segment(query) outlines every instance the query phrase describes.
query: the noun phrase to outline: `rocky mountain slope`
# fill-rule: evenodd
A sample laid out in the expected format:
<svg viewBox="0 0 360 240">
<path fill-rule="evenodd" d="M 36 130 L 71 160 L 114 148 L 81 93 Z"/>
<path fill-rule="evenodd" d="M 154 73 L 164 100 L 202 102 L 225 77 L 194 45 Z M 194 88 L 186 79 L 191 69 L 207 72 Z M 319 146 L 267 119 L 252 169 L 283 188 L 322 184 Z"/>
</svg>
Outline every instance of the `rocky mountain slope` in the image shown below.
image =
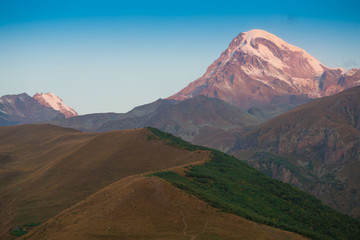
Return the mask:
<svg viewBox="0 0 360 240">
<path fill-rule="evenodd" d="M 255 152 L 263 151 L 275 153 L 286 158 L 268 165 L 262 156 L 251 160 L 253 165 L 268 172 L 273 177 L 290 182 L 313 194 L 332 206 L 350 215 L 360 217 L 360 190 L 359 186 L 360 156 L 360 87 L 354 87 L 332 96 L 322 98 L 300 106 L 268 121 L 243 136 L 237 144 L 237 149 L 245 149 Z M 311 181 L 301 180 L 295 173 L 298 173 Z M 233 153 L 238 157 L 242 156 L 241 151 Z"/>
<path fill-rule="evenodd" d="M 73 117 L 78 115 L 76 111 L 65 104 L 63 102 L 59 97 L 52 93 L 37 93 L 32 97 L 36 100 L 42 105 L 48 107 L 49 107 L 62 113 L 67 118 Z"/>
<path fill-rule="evenodd" d="M 238 137 L 239 133 L 250 130 L 262 122 L 264 118 L 260 116 L 243 111 L 219 99 L 210 98 L 203 96 L 199 96 L 183 101 L 165 100 L 161 99 L 153 103 L 137 107 L 131 111 L 125 114 L 109 114 L 87 115 L 61 120 L 51 121 L 52 124 L 60 125 L 66 127 L 78 128 L 80 130 L 104 132 L 119 129 L 130 129 L 151 126 L 173 134 L 193 143 L 227 151 L 232 147 Z"/>
<path fill-rule="evenodd" d="M 0 126 L 14 125 L 16 124 L 36 122 L 44 121 L 48 121 L 54 119 L 59 119 L 64 118 L 64 115 L 57 111 L 53 109 L 46 106 L 41 105 L 36 100 L 25 93 L 21 94 L 15 95 L 5 95 L 0 98 Z"/>
<path fill-rule="evenodd" d="M 210 65 L 204 75 L 190 84 L 184 89 L 167 99 L 182 100 L 187 99 L 199 95 L 204 95 L 209 97 L 218 98 L 240 108 L 247 108 L 255 106 L 264 106 L 281 103 L 293 106 L 303 103 L 311 99 L 330 95 L 360 84 L 359 77 L 360 73 L 360 69 L 345 70 L 336 68 L 332 69 L 328 68 L 313 57 L 304 50 L 287 43 L 281 39 L 272 34 L 262 30 L 253 30 L 240 34 L 232 40 L 229 46 L 214 63 Z"/>
</svg>

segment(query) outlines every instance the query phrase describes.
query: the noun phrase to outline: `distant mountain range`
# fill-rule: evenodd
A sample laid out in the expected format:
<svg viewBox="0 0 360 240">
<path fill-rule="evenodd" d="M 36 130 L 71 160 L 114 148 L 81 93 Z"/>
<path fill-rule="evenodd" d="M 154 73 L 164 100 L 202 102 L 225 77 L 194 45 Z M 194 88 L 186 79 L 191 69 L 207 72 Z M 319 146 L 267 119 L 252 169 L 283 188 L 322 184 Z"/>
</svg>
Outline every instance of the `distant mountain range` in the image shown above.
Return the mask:
<svg viewBox="0 0 360 240">
<path fill-rule="evenodd" d="M 152 103 L 137 107 L 125 114 L 106 113 L 80 116 L 73 118 L 52 121 L 51 123 L 62 126 L 70 127 L 85 131 L 108 131 L 112 130 L 153 126 L 176 135 L 194 143 L 208 146 L 226 151 L 230 150 L 241 133 L 248 131 L 264 121 L 289 110 L 303 103 L 309 102 L 313 99 L 334 94 L 350 87 L 360 84 L 360 69 L 347 70 L 339 68 L 331 68 L 327 67 L 303 50 L 287 43 L 281 39 L 265 31 L 259 30 L 253 30 L 248 32 L 242 33 L 232 40 L 229 46 L 214 63 L 210 65 L 204 75 L 179 92 L 166 99 L 160 99 Z"/>
<path fill-rule="evenodd" d="M 63 114 L 49 107 L 47 107 L 41 104 L 35 99 L 31 97 L 25 93 L 21 94 L 15 95 L 5 95 L 0 98 L 0 121 L 1 125 L 14 125 L 24 123 L 30 123 L 42 121 L 47 121 L 53 119 L 65 118 Z"/>
<path fill-rule="evenodd" d="M 125 114 L 117 114 L 111 113 L 86 115 L 64 119 L 59 119 L 51 121 L 49 123 L 65 127 L 75 128 L 84 131 L 92 131 L 99 132 L 110 131 L 118 129 L 127 129 L 140 128 L 148 126 L 155 127 L 178 136 L 193 143 L 207 146 L 226 151 L 231 150 L 240 133 L 251 130 L 265 120 L 260 116 L 255 115 L 239 109 L 219 99 L 210 98 L 203 96 L 199 96 L 183 101 L 179 101 L 160 99 L 150 104 L 137 107 Z"/>
<path fill-rule="evenodd" d="M 0 98 L 0 126 L 6 126 L 26 123 L 43 122 L 55 119 L 62 119 L 78 115 L 75 111 L 63 103 L 62 100 L 52 93 L 38 93 L 31 97 L 25 93 L 20 94 L 12 95 L 5 95 Z"/>
<path fill-rule="evenodd" d="M 249 125 L 254 126 L 263 121 L 287 111 L 298 105 L 316 98 L 332 95 L 346 89 L 360 84 L 360 69 L 353 69 L 347 70 L 339 68 L 330 68 L 321 63 L 304 50 L 288 43 L 272 34 L 262 30 L 252 30 L 240 34 L 232 40 L 229 46 L 214 63 L 210 65 L 204 75 L 179 92 L 164 100 L 160 100 L 137 108 L 125 114 L 118 114 L 110 113 L 85 115 L 74 119 L 70 117 L 78 116 L 76 112 L 61 101 L 58 97 L 51 93 L 34 95 L 34 99 L 41 105 L 49 107 L 60 112 L 68 119 L 62 120 L 56 117 L 48 116 L 28 117 L 25 113 L 35 111 L 33 110 L 20 109 L 7 113 L 0 104 L 0 109 L 6 116 L 2 118 L 1 125 L 10 125 L 14 123 L 42 122 L 57 119 L 54 123 L 60 125 L 87 131 L 104 131 L 154 125 L 161 111 L 168 111 L 164 108 L 178 108 L 175 113 L 189 116 L 196 115 L 197 107 L 189 108 L 189 104 L 199 104 L 198 100 L 187 102 L 186 110 L 182 105 L 175 107 L 177 103 L 198 96 L 206 96 L 208 101 L 214 101 L 209 98 L 219 99 L 245 112 L 250 113 L 252 119 L 251 124 L 243 122 L 239 125 Z M 184 125 L 175 119 L 174 111 L 161 120 L 164 126 L 155 126 L 191 141 L 195 138 L 193 133 L 190 137 L 188 127 L 193 128 L 191 124 Z M 207 115 L 207 126 L 214 127 L 212 123 L 216 120 Z M 219 129 L 229 129 L 228 125 L 222 125 Z M 234 111 L 233 107 L 227 106 L 227 110 Z M 16 110 L 16 105 L 11 107 Z M 198 143 L 204 143 L 201 139 Z M 234 129 L 238 127 L 230 126 Z"/>
</svg>

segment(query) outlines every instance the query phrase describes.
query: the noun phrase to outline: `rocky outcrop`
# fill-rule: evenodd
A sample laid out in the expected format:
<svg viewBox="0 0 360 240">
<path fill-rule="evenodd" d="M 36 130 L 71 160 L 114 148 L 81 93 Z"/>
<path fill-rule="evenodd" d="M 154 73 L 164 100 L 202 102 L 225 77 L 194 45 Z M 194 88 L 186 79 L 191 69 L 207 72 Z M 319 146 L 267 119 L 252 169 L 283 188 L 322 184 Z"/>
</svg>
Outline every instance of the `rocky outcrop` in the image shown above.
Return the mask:
<svg viewBox="0 0 360 240">
<path fill-rule="evenodd" d="M 343 163 L 357 157 L 357 149 L 359 145 L 360 133 L 359 123 L 360 115 L 360 87 L 356 87 L 344 92 L 333 96 L 317 100 L 299 107 L 289 112 L 270 120 L 244 136 L 244 138 L 238 144 L 239 148 L 261 149 L 283 155 L 286 154 L 294 154 L 303 156 L 305 158 L 314 158 L 322 162 L 320 167 L 330 164 Z"/>
<path fill-rule="evenodd" d="M 260 164 L 263 160 L 253 160 L 253 165 L 263 171 L 268 171 L 270 176 L 296 185 L 320 198 L 328 204 L 346 213 L 356 217 L 360 217 L 360 187 L 357 183 L 360 169 L 360 130 L 359 126 L 360 112 L 360 87 L 354 87 L 329 97 L 322 98 L 300 106 L 288 112 L 268 121 L 241 137 L 237 144 L 235 149 L 246 149 L 254 152 L 265 151 L 277 154 L 285 158 L 295 167 L 288 173 L 284 168 L 290 169 L 283 162 L 276 167 L 268 163 L 266 165 Z M 300 172 L 312 181 L 304 181 L 297 177 L 301 184 L 294 182 L 294 172 Z"/>
</svg>

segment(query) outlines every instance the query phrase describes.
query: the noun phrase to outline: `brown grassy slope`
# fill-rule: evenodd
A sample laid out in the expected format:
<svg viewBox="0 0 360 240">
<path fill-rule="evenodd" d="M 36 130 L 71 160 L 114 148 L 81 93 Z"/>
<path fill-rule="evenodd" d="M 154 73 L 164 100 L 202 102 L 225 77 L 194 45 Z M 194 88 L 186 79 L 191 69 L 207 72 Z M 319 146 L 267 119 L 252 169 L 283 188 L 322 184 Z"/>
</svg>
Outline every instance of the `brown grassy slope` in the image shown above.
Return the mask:
<svg viewBox="0 0 360 240">
<path fill-rule="evenodd" d="M 94 135 L 89 133 L 85 134 L 70 128 L 65 128 L 49 125 L 42 125 L 23 125 L 7 127 L 0 127 L 0 168 L 10 170 L 24 171 L 28 172 L 33 171 L 45 165 L 47 161 L 48 161 L 70 151 L 87 139 Z"/>
<path fill-rule="evenodd" d="M 12 221 L 14 216 L 19 213 L 18 208 L 14 204 L 20 200 L 14 200 L 20 195 L 24 195 L 22 186 L 25 180 L 34 174 L 51 162 L 67 153 L 72 151 L 91 136 L 93 134 L 84 134 L 72 129 L 62 128 L 49 125 L 19 125 L 21 126 L 4 127 L 0 127 L 0 236 L 8 232 L 8 228 L 13 224 Z"/>
<path fill-rule="evenodd" d="M 122 179 L 101 190 L 74 206 L 64 211 L 26 235 L 23 239 L 74 239 L 78 240 L 105 239 L 208 239 L 305 239 L 298 235 L 246 220 L 234 215 L 219 212 L 194 196 L 189 195 L 164 180 L 154 177 L 145 177 L 137 175 Z"/>
<path fill-rule="evenodd" d="M 0 156 L 6 156 L 7 162 L 1 166 L 0 179 L 7 179 L 7 175 L 15 175 L 10 179 L 0 183 L 0 238 L 8 233 L 10 227 L 30 223 L 44 222 L 58 213 L 108 185 L 122 178 L 135 174 L 172 167 L 194 161 L 208 159 L 208 152 L 191 152 L 178 149 L 165 145 L 160 141 L 149 140 L 150 133 L 147 129 L 125 130 L 99 134 L 82 133 L 70 129 L 66 129 L 49 125 L 28 125 L 22 126 L 0 128 L 1 144 Z"/>
</svg>

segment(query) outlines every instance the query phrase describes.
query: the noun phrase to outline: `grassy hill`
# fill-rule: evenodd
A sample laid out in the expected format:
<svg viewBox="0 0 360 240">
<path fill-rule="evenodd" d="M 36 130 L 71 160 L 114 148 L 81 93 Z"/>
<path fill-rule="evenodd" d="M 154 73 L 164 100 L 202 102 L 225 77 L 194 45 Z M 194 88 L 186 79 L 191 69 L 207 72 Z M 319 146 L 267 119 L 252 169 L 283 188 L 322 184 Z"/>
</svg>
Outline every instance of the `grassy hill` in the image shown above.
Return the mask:
<svg viewBox="0 0 360 240">
<path fill-rule="evenodd" d="M 250 239 L 284 240 L 289 239 L 299 240 L 305 238 L 299 235 L 249 221 L 234 215 L 220 212 L 203 201 L 173 186 L 169 183 L 157 177 L 146 177 L 139 175 L 122 179 L 101 190 L 70 208 L 62 212 L 24 236 L 26 240 L 49 239 L 57 240 L 66 239 L 70 240 L 115 239 L 151 239 L 156 240 L 181 239 L 202 239 L 206 240 L 225 239 L 243 240 Z"/>
<path fill-rule="evenodd" d="M 208 153 L 204 151 L 192 152 L 175 148 L 150 139 L 152 135 L 148 129 L 125 130 L 99 134 L 83 133 L 74 130 L 48 125 L 22 125 L 24 126 L 0 127 L 0 239 L 7 235 L 10 228 L 35 223 L 42 223 L 64 210 L 68 208 L 101 189 L 118 180 L 134 174 L 164 169 L 184 164 L 208 159 Z"/>
<path fill-rule="evenodd" d="M 292 186 L 270 178 L 253 168 L 233 157 L 212 149 L 212 153 L 211 161 L 207 162 L 203 165 L 197 165 L 188 168 L 184 176 L 173 171 L 158 172 L 152 175 L 160 177 L 168 181 L 174 185 L 202 199 L 211 205 L 224 211 L 261 223 L 302 234 L 313 239 L 360 239 L 360 222 L 336 211 L 322 203 L 322 202 L 311 195 L 301 191 Z M 153 132 L 170 144 L 176 145 L 180 148 L 190 148 L 187 143 L 180 140 L 172 136 L 163 134 L 153 130 Z M 190 150 L 196 150 L 193 146 Z"/>
<path fill-rule="evenodd" d="M 304 239 L 300 236 L 287 231 L 291 231 L 316 239 L 359 239 L 359 222 L 324 205 L 317 199 L 291 186 L 272 179 L 235 158 L 215 150 L 193 145 L 178 138 L 154 128 L 116 131 L 105 133 L 82 133 L 74 130 L 47 125 L 26 125 L 0 128 L 1 179 L 6 181 L 0 181 L 0 204 L 1 238 L 8 239 L 24 234 L 23 239 L 192 239 Z"/>
</svg>

